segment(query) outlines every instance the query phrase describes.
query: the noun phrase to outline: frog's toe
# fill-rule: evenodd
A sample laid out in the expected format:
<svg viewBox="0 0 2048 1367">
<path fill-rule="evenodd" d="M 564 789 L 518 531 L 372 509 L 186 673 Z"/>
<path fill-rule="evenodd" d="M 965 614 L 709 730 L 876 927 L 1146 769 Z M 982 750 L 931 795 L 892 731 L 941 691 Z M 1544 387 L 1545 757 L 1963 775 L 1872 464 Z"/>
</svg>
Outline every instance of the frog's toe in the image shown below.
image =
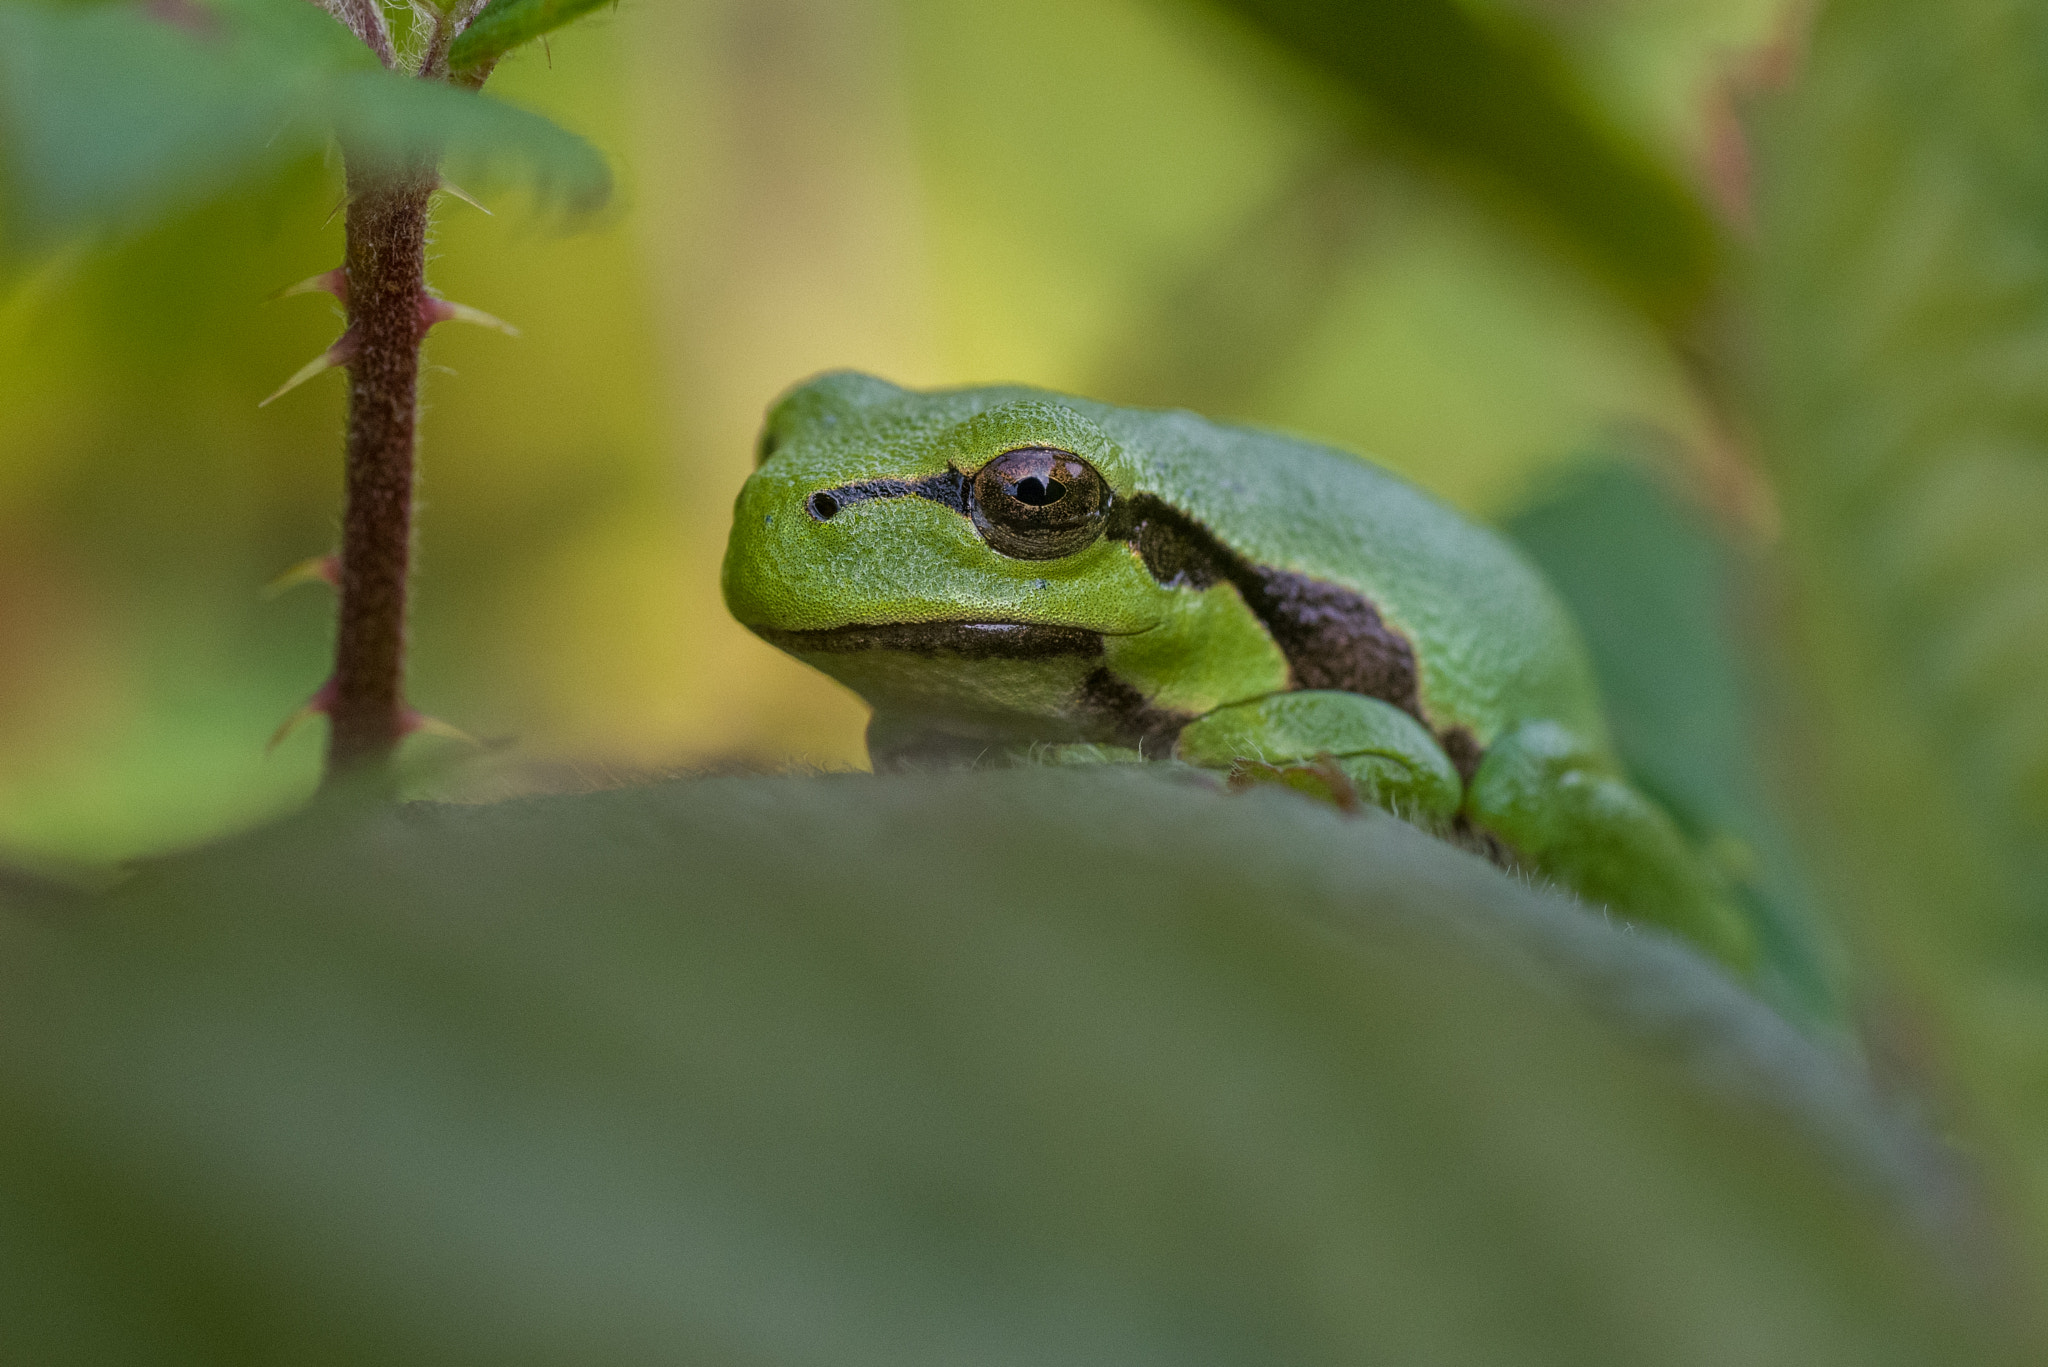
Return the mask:
<svg viewBox="0 0 2048 1367">
<path fill-rule="evenodd" d="M 1722 891 L 1706 862 L 1696 853 L 1667 814 L 1615 772 L 1610 761 L 1554 722 L 1531 722 L 1494 741 L 1474 778 L 1464 806 L 1468 819 L 1479 830 L 1503 842 L 1520 863 L 1566 887 L 1589 902 L 1683 934 L 1734 968 L 1747 969 L 1756 949 L 1747 924 Z"/>
<path fill-rule="evenodd" d="M 1232 772 L 1244 783 L 1277 781 L 1346 806 L 1362 800 L 1428 826 L 1449 823 L 1459 810 L 1463 789 L 1456 770 L 1435 738 L 1413 717 L 1387 703 L 1363 695 L 1331 690 L 1305 690 L 1278 694 L 1216 710 L 1183 728 L 1174 752 L 1183 762 Z"/>
</svg>

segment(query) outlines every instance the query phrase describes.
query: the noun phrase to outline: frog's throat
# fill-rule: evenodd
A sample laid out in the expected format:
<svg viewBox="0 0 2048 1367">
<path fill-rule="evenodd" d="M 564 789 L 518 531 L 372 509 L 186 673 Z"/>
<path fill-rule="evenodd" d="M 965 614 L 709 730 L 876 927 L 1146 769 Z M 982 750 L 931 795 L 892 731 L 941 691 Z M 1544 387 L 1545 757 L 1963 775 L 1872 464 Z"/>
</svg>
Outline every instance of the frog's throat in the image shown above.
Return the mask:
<svg viewBox="0 0 2048 1367">
<path fill-rule="evenodd" d="M 876 703 L 875 721 L 870 728 L 870 757 L 879 770 L 918 762 L 971 762 L 986 750 L 1036 741 L 1094 741 L 1165 754 L 1193 715 L 1154 705 L 1147 696 L 1112 672 L 1105 660 L 1105 633 L 1064 625 L 954 620 L 922 623 L 856 624 L 827 629 L 793 630 L 753 627 L 765 640 L 833 674 Z M 1005 669 L 1037 670 L 1049 663 L 1063 682 L 1060 694 L 1045 696 L 1046 709 L 1015 714 L 986 698 L 951 699 L 954 706 L 929 698 L 929 712 L 914 719 L 891 712 L 886 694 L 868 694 L 861 684 L 818 656 L 907 656 L 984 665 L 1000 685 Z"/>
<path fill-rule="evenodd" d="M 839 654 L 872 651 L 890 651 L 920 656 L 972 660 L 1024 660 L 1066 656 L 1093 658 L 1104 655 L 1104 633 L 1065 625 L 978 621 L 935 621 L 931 622 L 855 624 L 823 629 L 793 630 L 755 626 L 751 629 L 771 644 L 794 654 Z"/>
</svg>

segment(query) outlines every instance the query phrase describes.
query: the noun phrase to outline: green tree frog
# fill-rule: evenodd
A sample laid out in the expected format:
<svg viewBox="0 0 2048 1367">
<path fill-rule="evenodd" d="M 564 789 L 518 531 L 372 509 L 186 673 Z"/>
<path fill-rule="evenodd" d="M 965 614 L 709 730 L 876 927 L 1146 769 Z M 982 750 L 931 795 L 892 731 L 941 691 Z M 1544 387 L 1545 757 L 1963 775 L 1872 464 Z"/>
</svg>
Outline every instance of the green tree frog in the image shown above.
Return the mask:
<svg viewBox="0 0 2048 1367">
<path fill-rule="evenodd" d="M 1274 433 L 1220 424 L 1185 411 L 1140 411 L 1014 386 L 918 392 L 843 371 L 800 384 L 770 410 L 756 468 L 739 495 L 721 581 L 730 612 L 751 631 L 849 686 L 873 707 L 866 740 L 876 769 L 965 762 L 1172 760 L 1208 769 L 1336 774 L 1372 802 L 1630 917 L 1680 932 L 1739 970 L 1754 952 L 1745 922 L 1668 816 L 1628 781 L 1613 754 L 1592 674 L 1574 623 L 1535 569 L 1504 539 L 1359 456 Z"/>
</svg>

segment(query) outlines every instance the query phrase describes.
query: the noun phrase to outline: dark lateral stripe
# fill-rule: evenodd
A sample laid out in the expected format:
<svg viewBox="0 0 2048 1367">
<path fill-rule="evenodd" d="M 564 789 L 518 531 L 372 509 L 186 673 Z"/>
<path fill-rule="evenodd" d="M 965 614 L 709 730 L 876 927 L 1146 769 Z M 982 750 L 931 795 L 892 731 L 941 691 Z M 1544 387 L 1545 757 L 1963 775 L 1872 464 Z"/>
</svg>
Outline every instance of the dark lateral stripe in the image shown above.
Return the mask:
<svg viewBox="0 0 2048 1367">
<path fill-rule="evenodd" d="M 1105 667 L 1097 667 L 1080 685 L 1072 701 L 1075 712 L 1109 732 L 1117 743 L 1142 750 L 1148 758 L 1158 758 L 1169 752 L 1180 731 L 1194 718 L 1191 714 L 1156 707 L 1137 689 Z"/>
<path fill-rule="evenodd" d="M 821 492 L 839 507 L 870 500 L 909 497 L 918 497 L 939 503 L 964 516 L 968 514 L 968 480 L 960 471 L 949 469 L 938 474 L 912 479 L 885 478 L 853 482 Z M 807 501 L 807 506 L 815 509 L 815 502 Z"/>
<path fill-rule="evenodd" d="M 1284 650 L 1301 688 L 1351 691 L 1387 701 L 1423 721 L 1417 671 L 1411 645 L 1383 622 L 1372 603 L 1353 591 L 1299 574 L 1251 567 L 1251 584 L 1238 583 L 1239 591 Z"/>
<path fill-rule="evenodd" d="M 1099 657 L 1104 653 L 1101 633 L 1066 626 L 1037 624 L 943 621 L 939 622 L 854 625 L 822 630 L 782 630 L 755 627 L 756 633 L 778 648 L 794 653 L 844 653 L 879 650 L 971 660 L 994 659 L 1033 659 L 1060 656 Z"/>
<path fill-rule="evenodd" d="M 1286 656 L 1297 688 L 1349 691 L 1384 700 L 1428 724 L 1422 713 L 1414 653 L 1408 641 L 1384 623 L 1373 604 L 1355 591 L 1300 574 L 1254 565 L 1223 546 L 1202 524 L 1154 496 L 1139 494 L 1121 506 L 1108 535 L 1133 544 L 1150 574 L 1162 585 L 1201 589 L 1223 580 L 1232 583 Z"/>
</svg>

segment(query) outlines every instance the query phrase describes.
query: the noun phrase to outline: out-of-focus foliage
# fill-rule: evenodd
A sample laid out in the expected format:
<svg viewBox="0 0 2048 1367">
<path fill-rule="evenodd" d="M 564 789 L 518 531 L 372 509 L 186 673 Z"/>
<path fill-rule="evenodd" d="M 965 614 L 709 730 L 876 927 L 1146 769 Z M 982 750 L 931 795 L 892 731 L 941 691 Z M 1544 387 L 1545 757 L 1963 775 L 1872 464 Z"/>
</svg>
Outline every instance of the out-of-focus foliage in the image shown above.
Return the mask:
<svg viewBox="0 0 2048 1367">
<path fill-rule="evenodd" d="M 0 921 L 0 1340 L 10 1361 L 57 1363 L 1148 1363 L 1965 1364 L 2000 1360 L 1992 1331 L 1907 1228 L 1945 1198 L 1853 1078 L 1674 942 L 1618 930 L 1383 817 L 1357 821 L 1279 791 L 1239 798 L 1138 774 L 1034 772 L 924 779 L 702 780 L 604 795 L 310 824 L 151 871 L 92 917 Z"/>
<path fill-rule="evenodd" d="M 0 6 L 0 205 L 11 245 L 39 247 L 101 227 L 132 228 L 209 199 L 261 172 L 275 172 L 336 136 L 365 156 L 400 161 L 443 155 L 452 173 L 477 184 L 498 184 L 515 175 L 533 184 L 542 203 L 580 213 L 599 207 L 610 190 L 604 160 L 582 139 L 535 114 L 487 97 L 385 71 L 355 38 L 314 6 L 240 0 L 220 6 L 49 5 L 8 0 Z"/>
<path fill-rule="evenodd" d="M 1663 323 L 1681 323 L 1709 291 L 1716 263 L 1716 230 L 1693 192 L 1595 101 L 1548 34 L 1514 10 L 1481 11 L 1460 0 L 1372 0 L 1340 5 L 1318 0 L 1227 0 L 1227 6 L 1366 106 L 1435 168 L 1452 167 L 1509 196 L 1576 247 L 1634 301 Z"/>
<path fill-rule="evenodd" d="M 1642 319 L 1615 308 L 1553 254 L 1505 232 L 1405 164 L 1345 151 L 1310 160 L 1204 261 L 1175 281 L 1101 348 L 1104 391 L 1132 401 L 1246 418 L 1356 445 L 1471 511 L 1508 514 L 1559 465 L 1576 461 L 1589 433 L 1619 420 L 1679 433 L 1687 450 L 1707 431 L 1702 413 Z"/>
<path fill-rule="evenodd" d="M 518 46 L 542 37 L 611 0 L 490 0 L 449 47 L 449 68 L 461 72 L 492 62 Z"/>
<path fill-rule="evenodd" d="M 1968 1106 L 1994 1118 L 2023 1164 L 2037 1231 L 2048 1230 L 2048 846 L 2048 280 L 2048 153 L 2038 132 L 2048 120 L 2048 11 L 2007 0 L 1943 4 L 1842 0 L 1823 15 L 1805 72 L 1760 118 L 1759 261 L 1747 295 L 1757 326 L 1752 378 L 1798 574 L 1799 617 L 1816 705 L 1809 752 L 1827 778 L 1813 788 L 1833 819 L 1831 877 L 1838 897 L 1881 942 L 1935 1053 L 1970 1075 Z"/>
</svg>

